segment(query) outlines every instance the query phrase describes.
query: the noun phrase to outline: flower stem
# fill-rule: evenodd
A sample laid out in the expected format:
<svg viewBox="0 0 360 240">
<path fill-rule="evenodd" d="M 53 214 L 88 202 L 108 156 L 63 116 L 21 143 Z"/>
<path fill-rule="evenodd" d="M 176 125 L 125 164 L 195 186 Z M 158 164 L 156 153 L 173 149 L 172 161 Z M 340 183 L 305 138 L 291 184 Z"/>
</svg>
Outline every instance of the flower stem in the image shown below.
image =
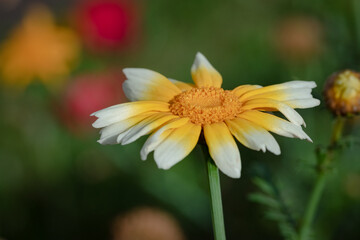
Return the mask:
<svg viewBox="0 0 360 240">
<path fill-rule="evenodd" d="M 202 149 L 207 163 L 207 169 L 209 184 L 211 203 L 212 221 L 213 225 L 214 237 L 215 240 L 226 240 L 225 234 L 225 230 L 223 214 L 222 203 L 219 172 L 218 169 L 209 155 L 208 148 L 204 145 L 202 145 Z"/>
<path fill-rule="evenodd" d="M 330 144 L 323 158 L 318 160 L 318 175 L 312 192 L 308 203 L 306 208 L 302 224 L 299 233 L 299 240 L 303 240 L 308 239 L 310 232 L 311 227 L 318 204 L 325 186 L 327 175 L 327 170 L 329 169 L 329 165 L 332 161 L 334 156 L 334 148 L 341 137 L 344 125 L 345 119 L 339 116 L 337 118 L 333 128 Z"/>
</svg>

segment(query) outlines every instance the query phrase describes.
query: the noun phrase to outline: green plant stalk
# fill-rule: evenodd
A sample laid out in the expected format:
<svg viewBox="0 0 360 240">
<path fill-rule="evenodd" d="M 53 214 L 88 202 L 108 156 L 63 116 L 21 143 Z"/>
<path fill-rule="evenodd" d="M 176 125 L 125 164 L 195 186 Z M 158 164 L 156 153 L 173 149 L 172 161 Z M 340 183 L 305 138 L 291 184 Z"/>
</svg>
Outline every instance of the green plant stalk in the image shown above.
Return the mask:
<svg viewBox="0 0 360 240">
<path fill-rule="evenodd" d="M 357 0 L 353 0 L 352 3 L 353 12 L 355 27 L 355 32 L 357 43 L 360 44 L 360 32 L 359 27 L 360 29 L 360 15 L 359 17 L 360 9 L 360 2 Z"/>
<path fill-rule="evenodd" d="M 215 240 L 225 240 L 226 238 L 225 234 L 225 230 L 223 214 L 222 203 L 220 183 L 220 178 L 218 169 L 209 155 L 207 147 L 204 145 L 202 145 L 202 148 L 206 162 L 210 193 L 211 203 L 212 222 L 213 226 L 214 236 Z"/>
<path fill-rule="evenodd" d="M 345 121 L 345 119 L 339 116 L 337 118 L 333 128 L 330 144 L 328 148 L 324 158 L 319 162 L 318 171 L 318 175 L 312 192 L 308 203 L 305 212 L 303 220 L 301 227 L 299 231 L 299 240 L 303 240 L 308 239 L 310 232 L 315 213 L 317 208 L 323 191 L 326 184 L 327 172 L 329 165 L 332 161 L 334 156 L 334 148 L 337 143 L 341 137 Z"/>
</svg>

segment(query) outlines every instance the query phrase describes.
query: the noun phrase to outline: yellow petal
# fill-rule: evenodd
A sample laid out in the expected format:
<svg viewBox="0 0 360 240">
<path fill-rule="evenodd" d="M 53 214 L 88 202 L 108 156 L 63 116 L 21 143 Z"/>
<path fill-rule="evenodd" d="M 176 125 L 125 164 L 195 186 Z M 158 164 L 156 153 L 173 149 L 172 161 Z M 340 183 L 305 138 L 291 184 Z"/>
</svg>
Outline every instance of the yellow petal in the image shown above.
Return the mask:
<svg viewBox="0 0 360 240">
<path fill-rule="evenodd" d="M 149 116 L 156 114 L 156 112 L 148 112 L 146 113 L 140 114 L 135 116 L 115 123 L 101 129 L 100 132 L 101 135 L 99 140 L 98 141 L 99 143 L 104 145 L 109 144 L 116 144 L 118 136 Z"/>
<path fill-rule="evenodd" d="M 241 85 L 231 91 L 234 93 L 234 94 L 240 97 L 244 94 L 252 90 L 261 88 L 261 86 L 257 85 Z"/>
<path fill-rule="evenodd" d="M 222 83 L 222 77 L 218 71 L 213 67 L 205 57 L 205 56 L 200 53 L 197 53 L 193 64 L 191 70 L 192 77 L 197 87 L 215 87 L 220 88 Z"/>
<path fill-rule="evenodd" d="M 316 87 L 316 86 L 315 82 L 307 81 L 292 81 L 284 83 L 273 85 L 256 89 L 250 91 L 242 95 L 241 100 L 249 99 L 254 96 L 263 94 L 271 92 L 275 92 L 280 90 L 291 89 L 297 89 L 308 88 L 310 89 Z"/>
<path fill-rule="evenodd" d="M 305 139 L 311 142 L 313 142 L 312 141 L 308 135 L 304 132 L 300 126 L 291 123 L 287 121 L 276 116 L 258 111 L 247 111 L 242 113 L 237 117 L 245 119 L 254 123 L 266 129 L 267 130 L 286 137 Z"/>
<path fill-rule="evenodd" d="M 117 142 L 122 144 L 123 145 L 128 144 L 135 141 L 142 136 L 149 134 L 151 132 L 163 124 L 173 119 L 180 118 L 170 113 L 157 113 L 146 118 L 128 130 L 123 134 L 118 136 L 117 141 Z"/>
<path fill-rule="evenodd" d="M 283 102 L 293 108 L 301 108 L 299 109 L 311 108 L 320 105 L 320 100 L 313 98 L 309 98 L 305 99 L 297 99 L 287 100 Z"/>
<path fill-rule="evenodd" d="M 312 87 L 317 86 L 312 82 L 308 82 L 294 81 L 286 84 L 282 84 L 270 86 L 255 90 L 241 88 L 242 94 L 236 93 L 239 97 L 239 101 L 245 102 L 246 101 L 260 98 L 265 99 L 265 98 L 274 100 L 282 102 L 288 105 L 293 108 L 308 108 L 318 106 L 321 102 L 317 99 L 313 98 L 312 93 Z M 232 90 L 235 91 L 236 89 Z M 244 91 L 249 90 L 246 92 Z"/>
<path fill-rule="evenodd" d="M 162 101 L 167 102 L 171 100 L 174 96 L 181 93 L 181 90 L 168 79 L 164 76 L 154 71 L 146 69 L 138 68 L 127 68 L 122 70 L 128 79 L 123 83 L 123 89 L 125 94 L 130 101 L 141 101 L 145 100 L 154 101 Z"/>
<path fill-rule="evenodd" d="M 244 119 L 238 118 L 231 120 L 226 120 L 226 124 L 228 125 L 229 129 L 233 135 L 237 138 L 237 140 L 245 146 L 249 148 L 257 151 L 261 150 L 265 153 L 266 149 L 278 155 L 280 154 L 280 148 L 278 144 L 272 135 L 266 130 L 262 127 L 254 123 Z"/>
<path fill-rule="evenodd" d="M 176 85 L 181 91 L 185 91 L 190 90 L 196 86 L 193 84 L 187 83 L 180 81 L 172 79 L 169 79 L 172 83 Z"/>
<path fill-rule="evenodd" d="M 300 126 L 301 125 L 305 125 L 305 123 L 302 117 L 293 109 L 289 106 L 284 103 L 275 100 L 263 98 L 258 98 L 260 99 L 253 99 L 246 102 L 244 104 L 241 109 L 245 111 L 248 110 L 252 110 L 273 111 L 279 111 L 288 119 L 293 123 Z"/>
<path fill-rule="evenodd" d="M 120 104 L 109 107 L 96 112 L 90 115 L 98 117 L 98 119 L 93 123 L 93 127 L 97 128 L 101 128 L 115 123 L 140 114 L 147 112 L 169 112 L 169 104 L 164 102 L 150 101 L 139 101 L 137 102 L 133 102 Z"/>
<path fill-rule="evenodd" d="M 235 178 L 240 178 L 241 168 L 240 153 L 235 141 L 232 136 L 226 124 L 222 122 L 218 123 L 204 125 L 204 136 L 209 149 L 209 153 L 217 166 L 222 172 L 230 177 Z"/>
<path fill-rule="evenodd" d="M 162 141 L 160 145 L 156 147 L 154 154 L 154 158 L 159 168 L 164 169 L 168 169 L 186 157 L 193 149 L 196 145 L 198 141 L 201 131 L 201 126 L 193 124 L 189 122 L 181 127 L 174 129 L 166 139 Z"/>
<path fill-rule="evenodd" d="M 157 130 L 155 130 L 153 134 L 147 139 L 143 146 L 141 150 L 141 158 L 142 160 L 146 160 L 147 156 L 150 152 L 154 151 L 156 147 L 164 141 L 166 137 L 168 137 L 172 131 L 172 130 L 180 127 L 188 123 L 189 122 L 189 118 L 179 118 L 171 120 L 169 122 L 165 124 Z"/>
</svg>

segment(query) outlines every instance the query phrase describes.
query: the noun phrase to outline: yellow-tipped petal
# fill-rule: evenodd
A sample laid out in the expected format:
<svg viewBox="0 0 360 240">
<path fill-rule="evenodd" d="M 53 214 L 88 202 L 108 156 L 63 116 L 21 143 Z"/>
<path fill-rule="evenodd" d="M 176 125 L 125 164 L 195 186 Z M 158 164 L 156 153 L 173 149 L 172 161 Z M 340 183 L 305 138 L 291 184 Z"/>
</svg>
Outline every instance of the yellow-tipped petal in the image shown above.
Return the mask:
<svg viewBox="0 0 360 240">
<path fill-rule="evenodd" d="M 173 119 L 178 119 L 179 117 L 174 115 L 170 113 L 157 113 L 146 118 L 127 131 L 127 133 L 122 136 L 117 138 L 117 142 L 122 144 L 123 145 L 133 142 L 142 136 L 149 134 L 151 132 L 163 124 Z"/>
<path fill-rule="evenodd" d="M 93 123 L 93 127 L 97 128 L 101 128 L 115 123 L 140 114 L 147 112 L 169 112 L 169 104 L 164 102 L 150 101 L 140 101 L 136 102 L 132 102 L 115 105 L 98 111 L 90 115 L 98 117 L 98 119 Z"/>
<path fill-rule="evenodd" d="M 244 94 L 241 98 L 242 99 L 249 99 L 257 95 L 259 95 L 263 94 L 280 90 L 291 89 L 298 89 L 307 88 L 311 89 L 316 87 L 316 83 L 312 81 L 292 81 L 284 83 L 273 85 L 252 90 Z"/>
<path fill-rule="evenodd" d="M 309 98 L 305 99 L 296 99 L 284 101 L 284 103 L 288 105 L 293 108 L 298 108 L 303 109 L 315 107 L 320 105 L 320 100 L 313 98 Z"/>
<path fill-rule="evenodd" d="M 216 123 L 204 125 L 204 136 L 207 144 L 209 148 L 209 152 L 212 158 L 217 166 L 222 172 L 230 177 L 235 178 L 240 178 L 241 172 L 241 163 L 239 150 L 226 124 L 221 122 L 220 123 Z"/>
<path fill-rule="evenodd" d="M 179 128 L 189 122 L 189 118 L 179 118 L 171 120 L 169 122 L 165 124 L 153 133 L 146 141 L 141 150 L 141 158 L 142 160 L 146 160 L 147 156 L 150 152 L 154 151 L 157 146 L 163 141 L 164 141 L 167 136 L 169 136 L 173 129 Z"/>
<path fill-rule="evenodd" d="M 239 115 L 239 118 L 242 118 L 252 122 L 270 131 L 280 135 L 288 137 L 295 138 L 305 139 L 311 142 L 313 142 L 312 141 L 308 135 L 304 132 L 300 126 L 296 125 L 278 117 L 267 113 L 265 113 L 258 111 L 252 110 L 254 111 L 246 111 Z"/>
<path fill-rule="evenodd" d="M 173 79 L 169 79 L 172 83 L 178 87 L 181 91 L 185 91 L 190 90 L 196 86 L 193 84 L 187 83 Z"/>
<path fill-rule="evenodd" d="M 258 85 L 242 85 L 232 90 L 233 93 L 239 97 L 240 97 L 244 94 L 252 90 L 258 89 L 262 87 Z"/>
<path fill-rule="evenodd" d="M 154 71 L 146 69 L 138 68 L 127 68 L 122 70 L 128 79 L 123 83 L 123 89 L 125 94 L 130 101 L 162 101 L 167 102 L 171 100 L 174 96 L 181 93 L 181 90 L 168 79 L 164 76 Z"/>
<path fill-rule="evenodd" d="M 291 82 L 282 84 L 274 85 L 254 90 L 244 88 L 240 88 L 242 94 L 237 94 L 239 97 L 239 101 L 245 102 L 249 100 L 260 99 L 270 99 L 282 102 L 288 105 L 293 108 L 308 108 L 317 106 L 320 104 L 320 100 L 314 99 L 311 93 L 313 88 L 317 85 L 313 82 L 293 81 Z M 235 91 L 236 89 L 232 90 Z"/>
<path fill-rule="evenodd" d="M 201 131 L 201 126 L 190 123 L 186 124 L 173 130 L 166 139 L 162 141 L 160 145 L 155 148 L 154 154 L 154 158 L 159 168 L 164 169 L 168 169 L 186 157 L 193 149 L 196 145 L 198 141 Z"/>
<path fill-rule="evenodd" d="M 117 139 L 120 134 L 126 131 L 141 121 L 148 117 L 158 113 L 152 112 L 148 112 L 123 120 L 118 122 L 110 125 L 100 130 L 100 134 L 101 134 L 100 138 L 98 141 L 99 143 L 104 145 L 109 144 L 115 144 L 117 143 Z"/>
<path fill-rule="evenodd" d="M 198 52 L 196 55 L 195 60 L 193 64 L 191 69 L 191 73 L 193 80 L 195 83 L 197 87 L 215 87 L 220 88 L 222 84 L 222 77 L 219 72 L 215 69 L 205 57 L 205 56 Z"/>
<path fill-rule="evenodd" d="M 231 120 L 226 120 L 226 124 L 228 125 L 230 131 L 237 139 L 241 143 L 245 146 L 251 149 L 258 151 L 260 150 L 264 152 L 266 151 L 266 149 L 277 155 L 281 154 L 280 153 L 280 148 L 278 144 L 272 135 L 266 130 L 262 127 L 254 123 L 244 119 L 239 118 Z"/>
<path fill-rule="evenodd" d="M 305 123 L 302 117 L 292 108 L 284 103 L 274 100 L 270 99 L 266 99 L 258 98 L 260 99 L 255 99 L 245 102 L 241 109 L 244 111 L 249 110 L 253 110 L 274 111 L 280 111 L 288 120 L 297 125 L 305 125 Z"/>
</svg>

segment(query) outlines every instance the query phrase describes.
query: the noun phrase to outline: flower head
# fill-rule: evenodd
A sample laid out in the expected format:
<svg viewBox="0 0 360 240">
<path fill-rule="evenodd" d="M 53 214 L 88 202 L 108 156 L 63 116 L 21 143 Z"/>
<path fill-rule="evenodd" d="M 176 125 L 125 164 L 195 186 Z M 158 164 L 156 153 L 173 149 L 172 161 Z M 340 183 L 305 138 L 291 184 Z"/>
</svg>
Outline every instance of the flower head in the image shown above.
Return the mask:
<svg viewBox="0 0 360 240">
<path fill-rule="evenodd" d="M 87 47 L 96 52 L 110 52 L 129 46 L 130 43 L 135 40 L 139 29 L 139 20 L 138 7 L 133 1 L 123 0 L 92 0 L 88 1 L 82 1 L 78 6 L 75 12 L 75 19 L 77 27 L 84 42 Z"/>
<path fill-rule="evenodd" d="M 10 85 L 25 86 L 30 82 L 36 79 L 42 80 L 44 82 L 49 83 L 64 77 L 70 72 L 71 67 L 79 52 L 79 46 L 77 38 L 71 30 L 63 27 L 59 27 L 54 24 L 53 17 L 47 8 L 40 6 L 36 6 L 31 9 L 22 22 L 12 33 L 3 45 L 0 54 L 0 70 L 3 76 L 3 80 Z"/>
<path fill-rule="evenodd" d="M 327 80 L 325 87 L 324 93 L 327 105 L 334 114 L 339 115 L 349 115 L 358 114 L 360 111 L 360 73 L 353 71 L 349 70 L 345 70 L 334 74 Z"/>
<path fill-rule="evenodd" d="M 279 145 L 269 131 L 283 136 L 311 140 L 306 133 L 302 130 L 301 125 L 305 125 L 303 118 L 293 108 L 309 108 L 319 105 L 319 100 L 313 98 L 310 91 L 317 85 L 313 82 L 295 81 L 264 87 L 256 85 L 243 85 L 231 90 L 225 90 L 221 88 L 222 78 L 218 72 L 201 53 L 197 53 L 191 72 L 195 84 L 189 84 L 175 80 L 169 79 L 159 73 L 146 69 L 129 68 L 123 70 L 127 78 L 123 85 L 126 96 L 133 102 L 116 105 L 99 111 L 92 114 L 99 118 L 92 124 L 96 128 L 102 128 L 99 143 L 104 144 L 129 144 L 144 135 L 152 133 L 145 143 L 141 151 L 141 157 L 144 161 L 150 152 L 154 151 L 154 158 L 159 168 L 168 169 L 188 155 L 196 145 L 202 132 L 212 158 L 220 170 L 227 175 L 234 178 L 240 177 L 241 166 L 239 150 L 233 136 L 245 146 L 251 149 L 264 151 L 268 150 L 276 154 L 280 154 Z M 269 113 L 269 111 L 280 111 L 289 121 L 283 119 Z"/>
</svg>

